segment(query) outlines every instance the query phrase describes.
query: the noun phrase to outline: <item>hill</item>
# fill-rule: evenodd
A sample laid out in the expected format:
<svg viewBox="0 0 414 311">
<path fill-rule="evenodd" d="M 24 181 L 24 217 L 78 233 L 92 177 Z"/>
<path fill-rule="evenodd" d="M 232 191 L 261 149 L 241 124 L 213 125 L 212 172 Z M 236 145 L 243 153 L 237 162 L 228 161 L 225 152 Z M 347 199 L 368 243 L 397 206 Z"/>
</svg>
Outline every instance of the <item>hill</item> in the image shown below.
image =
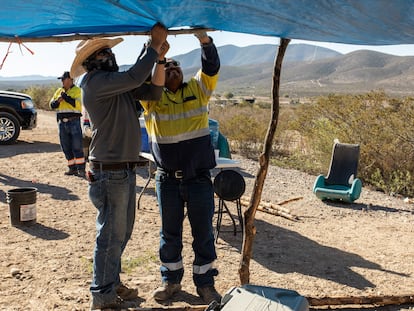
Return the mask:
<svg viewBox="0 0 414 311">
<path fill-rule="evenodd" d="M 288 93 L 298 89 L 302 92 L 312 95 L 331 93 L 358 93 L 381 89 L 390 94 L 397 95 L 407 95 L 411 94 L 414 84 L 414 57 L 401 57 L 365 50 L 360 50 L 338 57 L 328 59 L 318 60 L 311 63 L 306 62 L 286 63 L 285 69 L 282 73 L 282 89 Z"/>
<path fill-rule="evenodd" d="M 273 63 L 276 54 L 278 49 L 278 45 L 266 44 L 260 45 L 253 45 L 245 47 L 239 47 L 232 45 L 227 45 L 218 47 L 218 53 L 219 53 L 222 66 L 246 66 L 264 63 Z M 343 55 L 331 49 L 305 44 L 293 44 L 287 49 L 284 61 L 287 62 L 294 62 L 311 61 L 339 56 Z M 180 62 L 183 69 L 195 68 L 200 66 L 200 53 L 197 49 L 190 52 L 172 57 Z"/>
<path fill-rule="evenodd" d="M 414 87 L 414 57 L 409 56 L 403 57 L 365 50 L 356 51 L 345 55 L 329 49 L 306 44 L 291 44 L 287 49 L 282 69 L 281 94 L 293 97 L 314 96 L 332 93 L 364 93 L 373 90 L 383 90 L 393 96 L 406 96 L 411 94 Z M 277 52 L 277 45 L 264 44 L 244 47 L 229 45 L 218 47 L 218 51 L 221 59 L 221 67 L 220 78 L 216 93 L 220 94 L 230 92 L 236 95 L 249 96 L 270 96 L 272 80 L 274 59 Z M 9 89 L 20 90 L 32 85 L 44 85 L 57 83 L 56 77 L 26 76 L 26 77 L 0 78 L 0 89 Z M 174 56 L 176 60 L 180 61 L 186 79 L 194 74 L 200 66 L 200 53 L 198 49 L 185 54 Z M 127 70 L 131 65 L 121 65 L 120 70 Z"/>
<path fill-rule="evenodd" d="M 314 96 L 332 93 L 364 93 L 373 90 L 383 90 L 395 96 L 406 96 L 411 94 L 414 87 L 414 57 L 408 56 L 404 57 L 396 56 L 365 50 L 361 50 L 343 55 L 304 61 L 289 61 L 287 56 L 282 68 L 281 81 L 281 94 L 287 94 L 291 96 Z M 270 96 L 273 71 L 273 63 L 267 63 L 247 65 L 242 67 L 226 66 L 222 67 L 219 85 L 216 92 L 230 91 L 236 94 L 255 96 Z"/>
</svg>

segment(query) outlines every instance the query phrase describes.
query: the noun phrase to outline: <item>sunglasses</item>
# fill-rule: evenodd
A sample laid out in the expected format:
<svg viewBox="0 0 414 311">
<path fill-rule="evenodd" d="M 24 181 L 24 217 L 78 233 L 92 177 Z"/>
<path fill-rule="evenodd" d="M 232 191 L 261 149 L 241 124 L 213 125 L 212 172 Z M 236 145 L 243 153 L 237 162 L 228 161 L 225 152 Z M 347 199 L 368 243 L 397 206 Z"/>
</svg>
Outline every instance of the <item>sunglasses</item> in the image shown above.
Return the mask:
<svg viewBox="0 0 414 311">
<path fill-rule="evenodd" d="M 175 67 L 179 67 L 180 65 L 181 64 L 177 61 L 169 61 L 165 64 L 165 68 Z"/>
<path fill-rule="evenodd" d="M 111 48 L 106 48 L 102 49 L 97 52 L 96 53 L 97 56 L 109 56 L 113 55 Z"/>
</svg>

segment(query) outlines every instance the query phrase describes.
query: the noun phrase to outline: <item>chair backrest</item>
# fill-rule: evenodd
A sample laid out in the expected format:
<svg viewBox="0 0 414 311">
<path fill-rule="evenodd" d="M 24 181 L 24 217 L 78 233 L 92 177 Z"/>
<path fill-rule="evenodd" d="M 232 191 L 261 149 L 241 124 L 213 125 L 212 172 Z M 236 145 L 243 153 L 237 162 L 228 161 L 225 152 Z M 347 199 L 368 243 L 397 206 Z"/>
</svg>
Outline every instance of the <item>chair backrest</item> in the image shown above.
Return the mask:
<svg viewBox="0 0 414 311">
<path fill-rule="evenodd" d="M 224 200 L 229 201 L 233 201 L 239 199 L 244 194 L 245 190 L 245 181 L 242 175 L 236 171 L 232 170 L 223 170 L 217 174 L 217 175 L 214 179 L 214 190 L 218 197 Z"/>
<path fill-rule="evenodd" d="M 358 144 L 347 144 L 343 143 L 335 142 L 333 146 L 332 156 L 329 171 L 325 183 L 333 185 L 342 185 L 347 186 L 351 185 L 357 174 L 358 163 L 359 159 L 360 147 Z"/>
</svg>

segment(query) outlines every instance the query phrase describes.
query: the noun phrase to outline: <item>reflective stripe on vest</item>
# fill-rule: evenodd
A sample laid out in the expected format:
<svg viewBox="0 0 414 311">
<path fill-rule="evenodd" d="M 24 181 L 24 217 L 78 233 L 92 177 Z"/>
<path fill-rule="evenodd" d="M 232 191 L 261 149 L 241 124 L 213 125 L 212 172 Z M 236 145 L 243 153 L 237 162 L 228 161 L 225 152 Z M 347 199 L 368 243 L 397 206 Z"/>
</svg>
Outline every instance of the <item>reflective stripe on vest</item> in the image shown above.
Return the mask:
<svg viewBox="0 0 414 311">
<path fill-rule="evenodd" d="M 198 130 L 181 134 L 172 136 L 161 137 L 153 136 L 149 136 L 151 137 L 151 141 L 154 142 L 161 144 L 170 144 L 177 143 L 181 141 L 189 140 L 195 138 L 202 137 L 208 135 L 210 133 L 209 129 L 202 129 Z"/>
<path fill-rule="evenodd" d="M 208 109 L 207 106 L 202 106 L 195 109 L 188 111 L 184 111 L 179 113 L 173 114 L 164 114 L 152 112 L 149 117 L 155 117 L 161 121 L 174 121 L 182 119 L 188 119 L 197 116 L 201 115 L 204 113 L 208 113 Z"/>
</svg>

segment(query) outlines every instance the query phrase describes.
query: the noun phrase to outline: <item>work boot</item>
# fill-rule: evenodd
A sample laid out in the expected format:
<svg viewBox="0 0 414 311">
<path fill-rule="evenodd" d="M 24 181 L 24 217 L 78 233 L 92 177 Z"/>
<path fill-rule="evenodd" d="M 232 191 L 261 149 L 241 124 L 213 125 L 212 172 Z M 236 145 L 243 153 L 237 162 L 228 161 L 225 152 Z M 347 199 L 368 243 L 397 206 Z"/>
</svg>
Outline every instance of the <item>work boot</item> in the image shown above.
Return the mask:
<svg viewBox="0 0 414 311">
<path fill-rule="evenodd" d="M 158 301 L 162 301 L 166 300 L 170 298 L 181 290 L 181 284 L 177 283 L 162 282 L 164 283 L 153 292 L 153 298 Z"/>
<path fill-rule="evenodd" d="M 78 172 L 76 166 L 74 165 L 72 166 L 68 166 L 68 170 L 63 174 L 65 175 L 77 175 Z"/>
<path fill-rule="evenodd" d="M 132 300 L 137 298 L 138 296 L 138 289 L 134 288 L 129 288 L 122 283 L 121 283 L 117 286 L 116 291 L 117 295 L 122 299 L 127 300 Z"/>
<path fill-rule="evenodd" d="M 106 309 L 114 310 L 118 310 L 132 308 L 136 307 L 137 305 L 135 302 L 131 301 L 126 301 L 118 297 L 114 300 L 114 301 L 102 303 L 98 303 L 96 302 L 92 299 L 90 310 L 108 310 Z"/>
<path fill-rule="evenodd" d="M 214 286 L 210 286 L 206 287 L 197 287 L 197 293 L 203 301 L 204 303 L 208 305 L 213 301 L 220 303 L 222 298 L 221 296 L 216 290 Z"/>
<path fill-rule="evenodd" d="M 76 175 L 77 176 L 82 178 L 86 178 L 86 173 L 84 169 L 82 170 L 83 169 L 78 169 Z"/>
</svg>

